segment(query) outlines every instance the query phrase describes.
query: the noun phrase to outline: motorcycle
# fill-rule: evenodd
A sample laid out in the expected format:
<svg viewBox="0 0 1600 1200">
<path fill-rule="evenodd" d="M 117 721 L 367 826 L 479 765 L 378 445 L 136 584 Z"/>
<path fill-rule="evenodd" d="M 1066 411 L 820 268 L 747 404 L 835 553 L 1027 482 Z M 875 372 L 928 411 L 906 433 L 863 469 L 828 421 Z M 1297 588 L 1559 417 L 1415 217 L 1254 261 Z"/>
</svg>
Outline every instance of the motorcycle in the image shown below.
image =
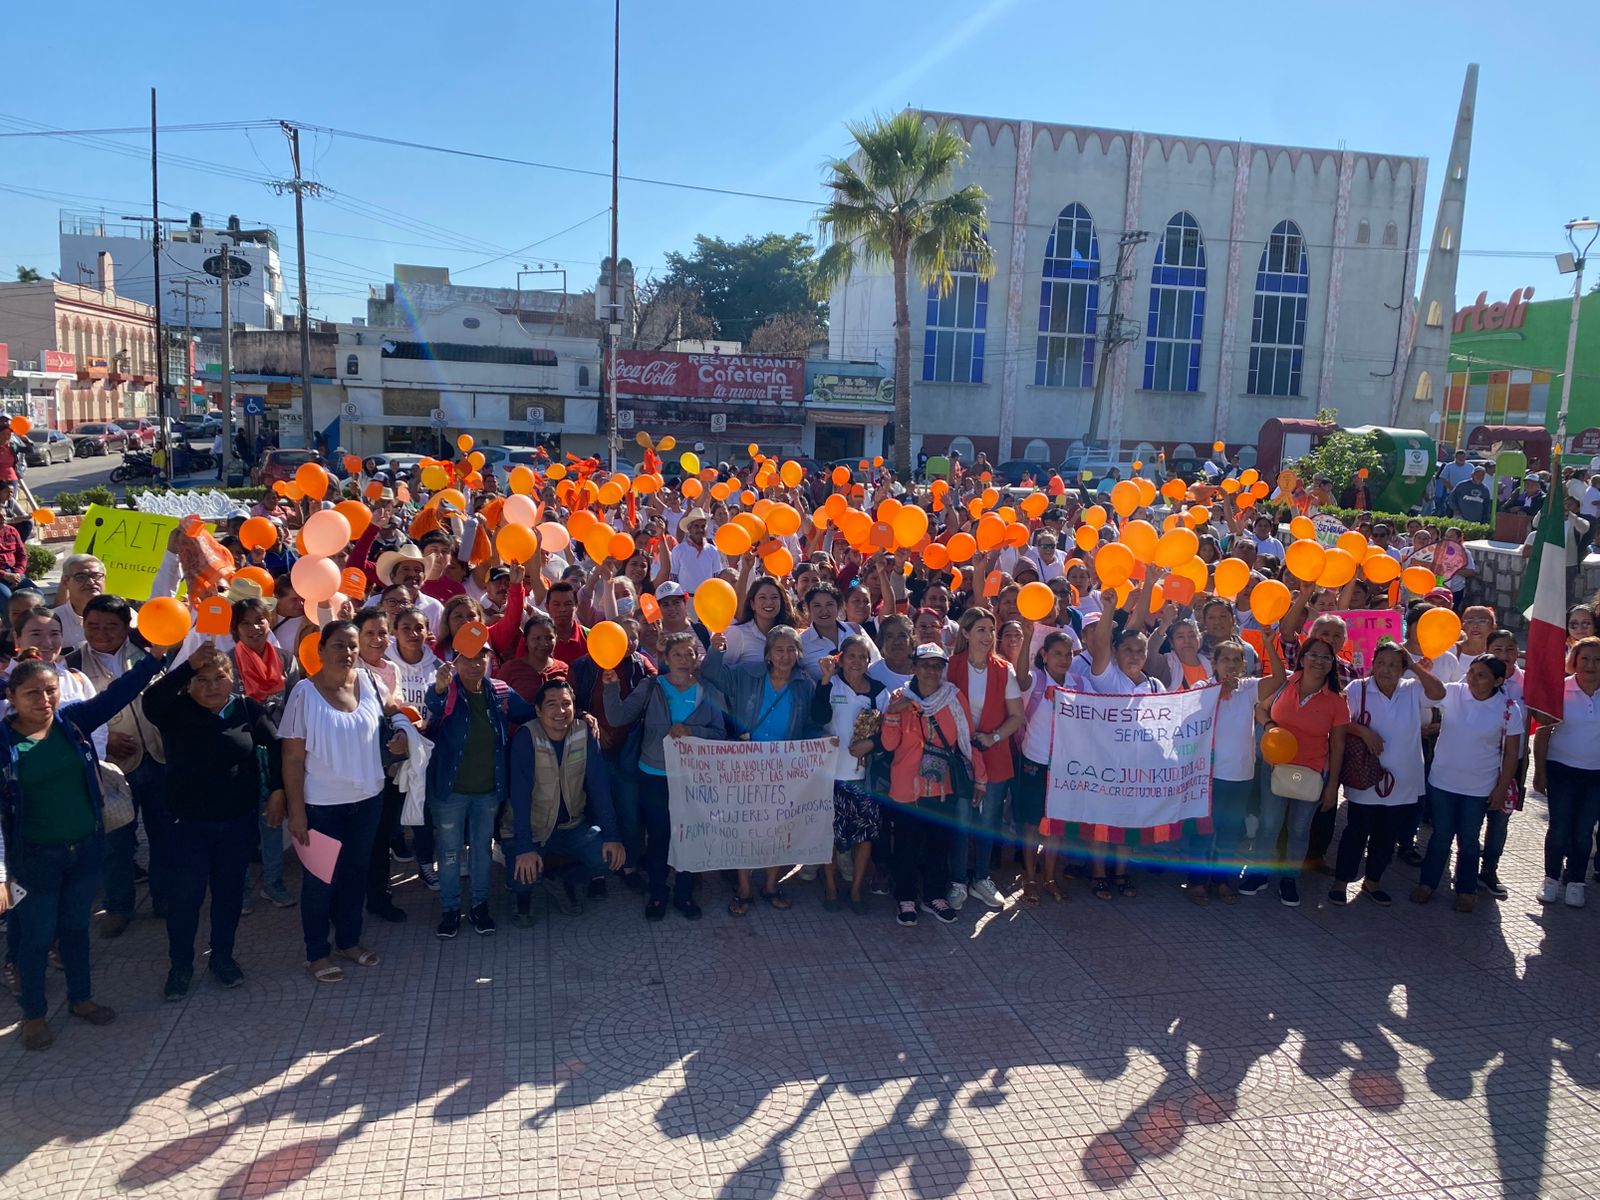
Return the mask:
<svg viewBox="0 0 1600 1200">
<path fill-rule="evenodd" d="M 149 453 L 143 452 L 130 452 L 125 454 L 122 463 L 111 471 L 110 482 L 117 483 L 133 480 L 152 478 L 157 474 Z"/>
</svg>

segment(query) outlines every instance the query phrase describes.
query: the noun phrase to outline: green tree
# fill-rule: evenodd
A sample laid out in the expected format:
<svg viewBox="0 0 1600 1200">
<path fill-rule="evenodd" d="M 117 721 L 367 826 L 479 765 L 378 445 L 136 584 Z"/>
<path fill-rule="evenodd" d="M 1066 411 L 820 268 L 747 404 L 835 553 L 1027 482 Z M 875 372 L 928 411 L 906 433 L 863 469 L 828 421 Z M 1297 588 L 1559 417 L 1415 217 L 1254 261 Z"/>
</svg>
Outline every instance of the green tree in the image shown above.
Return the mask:
<svg viewBox="0 0 1600 1200">
<path fill-rule="evenodd" d="M 25 283 L 41 281 L 43 276 L 34 268 L 18 264 L 16 268 L 16 282 Z"/>
<path fill-rule="evenodd" d="M 1369 471 L 1369 484 L 1375 494 L 1379 489 L 1383 462 L 1374 433 L 1357 434 L 1338 429 L 1292 465 L 1298 475 L 1308 481 L 1317 474 L 1324 474 L 1331 483 L 1336 497 L 1357 475 L 1360 469 L 1365 468 Z"/>
<path fill-rule="evenodd" d="M 964 163 L 970 146 L 949 121 L 931 128 L 920 114 L 909 111 L 848 127 L 858 147 L 852 157 L 828 163 L 830 199 L 819 215 L 819 227 L 833 239 L 818 263 L 814 287 L 823 296 L 843 285 L 855 268 L 888 265 L 892 270 L 895 311 L 895 469 L 904 479 L 911 476 L 911 325 L 908 290 L 913 273 L 920 283 L 935 283 L 943 294 L 952 284 L 952 267 L 969 262 L 983 279 L 994 275 L 994 256 L 983 234 L 988 225 L 985 191 L 975 184 L 951 191 L 955 172 Z"/>
<path fill-rule="evenodd" d="M 745 342 L 771 317 L 800 312 L 813 314 L 819 322 L 824 318 L 824 308 L 811 297 L 811 283 L 815 268 L 815 249 L 809 235 L 772 233 L 735 242 L 699 235 L 690 254 L 667 253 L 667 273 L 661 284 L 667 289 L 699 292 L 706 314 L 715 322 L 719 337 Z"/>
</svg>

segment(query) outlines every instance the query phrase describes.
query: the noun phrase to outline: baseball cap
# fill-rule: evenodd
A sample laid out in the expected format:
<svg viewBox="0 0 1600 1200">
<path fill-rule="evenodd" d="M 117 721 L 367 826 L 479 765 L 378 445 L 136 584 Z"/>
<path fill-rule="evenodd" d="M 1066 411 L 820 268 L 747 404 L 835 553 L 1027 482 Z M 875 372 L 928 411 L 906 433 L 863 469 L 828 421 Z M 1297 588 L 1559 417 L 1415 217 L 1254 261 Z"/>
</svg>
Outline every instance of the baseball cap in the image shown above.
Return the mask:
<svg viewBox="0 0 1600 1200">
<path fill-rule="evenodd" d="M 678 581 L 669 580 L 657 585 L 653 595 L 658 601 L 669 598 L 686 596 L 686 591 Z"/>
<path fill-rule="evenodd" d="M 936 660 L 942 663 L 949 663 L 948 655 L 942 646 L 935 644 L 923 644 L 914 648 L 911 655 L 912 659 L 916 662 L 927 660 Z"/>
</svg>

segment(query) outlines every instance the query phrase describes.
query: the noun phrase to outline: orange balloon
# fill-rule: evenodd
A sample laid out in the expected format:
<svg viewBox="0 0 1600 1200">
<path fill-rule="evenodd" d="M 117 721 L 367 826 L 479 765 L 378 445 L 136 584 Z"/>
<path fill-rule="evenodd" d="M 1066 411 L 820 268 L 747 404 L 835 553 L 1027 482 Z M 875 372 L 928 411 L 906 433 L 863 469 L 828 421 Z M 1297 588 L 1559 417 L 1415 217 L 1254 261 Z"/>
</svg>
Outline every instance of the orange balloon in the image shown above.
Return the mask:
<svg viewBox="0 0 1600 1200">
<path fill-rule="evenodd" d="M 848 467 L 841 465 L 833 468 L 831 475 L 832 482 L 837 486 L 846 486 L 851 480 L 852 473 Z"/>
<path fill-rule="evenodd" d="M 362 462 L 360 458 L 353 454 L 347 454 L 343 456 L 342 463 L 347 474 L 354 477 L 360 473 L 362 466 Z"/>
<path fill-rule="evenodd" d="M 780 544 L 762 558 L 763 565 L 769 574 L 781 578 L 788 576 L 794 567 L 794 560 L 790 551 Z"/>
<path fill-rule="evenodd" d="M 1140 506 L 1148 507 L 1154 504 L 1157 492 L 1154 482 L 1142 476 L 1131 480 L 1138 493 Z"/>
<path fill-rule="evenodd" d="M 1298 744 L 1294 734 L 1283 727 L 1273 726 L 1262 735 L 1261 748 L 1263 759 L 1273 765 L 1283 765 L 1292 761 L 1298 752 Z"/>
<path fill-rule="evenodd" d="M 1122 480 L 1115 484 L 1111 491 L 1111 502 L 1114 510 L 1119 516 L 1128 517 L 1139 505 L 1139 490 L 1133 482 L 1126 480 Z"/>
<path fill-rule="evenodd" d="M 736 558 L 748 552 L 752 544 L 751 536 L 742 525 L 731 523 L 719 526 L 714 536 L 714 544 L 721 553 L 731 558 Z"/>
<path fill-rule="evenodd" d="M 1093 550 L 1099 543 L 1099 537 L 1096 529 L 1087 525 L 1083 525 L 1076 528 L 1074 532 L 1074 541 L 1079 549 L 1086 552 Z"/>
<path fill-rule="evenodd" d="M 350 535 L 352 539 L 360 538 L 370 526 L 372 518 L 372 511 L 358 500 L 345 500 L 335 505 L 335 510 L 345 516 L 350 526 Z"/>
<path fill-rule="evenodd" d="M 1396 579 L 1401 574 L 1401 565 L 1397 560 L 1380 548 L 1371 546 L 1363 561 L 1363 573 L 1368 580 L 1376 584 L 1385 585 Z"/>
<path fill-rule="evenodd" d="M 188 634 L 191 627 L 190 613 L 182 603 L 171 597 L 162 596 L 146 601 L 139 609 L 137 623 L 140 634 L 153 646 L 175 646 L 181 643 Z"/>
<path fill-rule="evenodd" d="M 1214 568 L 1214 590 L 1220 596 L 1231 599 L 1244 589 L 1249 580 L 1250 570 L 1242 560 L 1235 558 L 1226 558 L 1218 561 Z"/>
<path fill-rule="evenodd" d="M 977 551 L 977 543 L 973 536 L 964 532 L 952 536 L 946 545 L 951 563 L 963 563 L 969 561 Z"/>
<path fill-rule="evenodd" d="M 547 477 L 552 480 L 561 480 L 565 478 L 567 474 L 567 469 L 564 464 L 558 463 L 554 463 L 549 466 L 546 472 Z"/>
<path fill-rule="evenodd" d="M 566 522 L 566 526 L 572 537 L 581 540 L 584 535 L 599 522 L 599 518 L 593 513 L 585 509 L 580 509 L 571 513 Z"/>
<path fill-rule="evenodd" d="M 769 532 L 778 537 L 788 537 L 798 532 L 802 523 L 801 513 L 789 504 L 774 504 L 765 518 Z"/>
<path fill-rule="evenodd" d="M 1134 555 L 1137 562 L 1147 564 L 1153 561 L 1158 541 L 1158 536 L 1154 528 L 1149 522 L 1141 520 L 1132 520 L 1124 523 L 1119 532 L 1118 541 L 1128 547 Z"/>
<path fill-rule="evenodd" d="M 260 588 L 263 596 L 273 596 L 275 589 L 275 582 L 273 576 L 263 568 L 255 566 L 246 566 L 235 571 L 234 580 L 250 580 L 256 583 Z"/>
<path fill-rule="evenodd" d="M 625 532 L 618 532 L 612 536 L 608 545 L 608 554 L 610 558 L 619 562 L 625 562 L 632 557 L 635 551 L 635 539 Z"/>
<path fill-rule="evenodd" d="M 1423 654 L 1430 658 L 1436 658 L 1454 647 L 1460 635 L 1462 626 L 1460 618 L 1449 608 L 1436 607 L 1421 615 L 1417 621 L 1416 630 L 1417 643 Z"/>
<path fill-rule="evenodd" d="M 1115 588 L 1127 582 L 1135 565 L 1135 557 L 1133 552 L 1126 544 L 1113 543 L 1102 547 L 1095 554 L 1094 564 L 1096 575 L 1102 587 Z"/>
<path fill-rule="evenodd" d="M 1255 587 L 1251 592 L 1250 605 L 1252 614 L 1261 625 L 1268 626 L 1279 620 L 1286 614 L 1292 602 L 1292 597 L 1286 585 L 1276 580 L 1266 580 Z"/>
<path fill-rule="evenodd" d="M 305 462 L 298 467 L 295 474 L 295 481 L 304 494 L 318 500 L 323 499 L 329 487 L 329 475 L 320 464 L 313 462 Z"/>
<path fill-rule="evenodd" d="M 242 524 L 238 535 L 241 544 L 247 549 L 269 549 L 277 543 L 279 534 L 276 525 L 265 517 L 251 517 Z"/>
<path fill-rule="evenodd" d="M 1044 492 L 1035 492 L 1024 499 L 1021 504 L 1022 512 L 1032 519 L 1037 519 L 1042 516 L 1048 506 L 1048 498 Z"/>
<path fill-rule="evenodd" d="M 1049 585 L 1039 581 L 1035 581 L 1024 585 L 1018 594 L 1016 600 L 1018 610 L 1023 617 L 1030 621 L 1042 621 L 1051 615 L 1056 607 L 1056 598 Z"/>
<path fill-rule="evenodd" d="M 918 544 L 928 535 L 929 521 L 927 512 L 917 505 L 903 505 L 894 515 L 891 523 L 897 544 L 903 548 L 910 548 Z"/>
<path fill-rule="evenodd" d="M 1302 516 L 1296 516 L 1290 521 L 1289 528 L 1290 535 L 1297 539 L 1316 539 L 1316 527 L 1308 517 Z"/>
<path fill-rule="evenodd" d="M 1356 531 L 1349 531 L 1338 536 L 1335 543 L 1336 547 L 1351 555 L 1358 563 L 1364 559 L 1368 544 L 1365 536 Z"/>
<path fill-rule="evenodd" d="M 598 501 L 602 507 L 608 508 L 620 504 L 624 496 L 624 489 L 612 481 L 608 481 L 599 488 Z"/>
<path fill-rule="evenodd" d="M 297 652 L 297 657 L 307 675 L 315 675 L 320 671 L 322 664 L 319 646 L 319 633 L 314 625 L 303 629 Z"/>
<path fill-rule="evenodd" d="M 1015 523 L 1006 527 L 1002 545 L 1019 550 L 1027 546 L 1030 538 L 1030 532 L 1027 526 L 1020 523 Z"/>
<path fill-rule="evenodd" d="M 1107 524 L 1108 514 L 1103 506 L 1097 504 L 1091 506 L 1084 510 L 1083 517 L 1083 522 L 1090 527 L 1097 530 Z"/>
<path fill-rule="evenodd" d="M 1157 542 L 1153 556 L 1154 564 L 1171 569 L 1195 557 L 1199 547 L 1198 537 L 1193 531 L 1186 528 L 1176 528 L 1163 534 Z"/>
<path fill-rule="evenodd" d="M 1418 566 L 1407 567 L 1401 574 L 1400 579 L 1403 587 L 1417 595 L 1424 595 L 1438 586 L 1436 576 L 1429 568 Z"/>
<path fill-rule="evenodd" d="M 779 473 L 784 485 L 790 488 L 797 488 L 804 478 L 804 468 L 797 462 L 791 460 L 783 463 Z"/>
<path fill-rule="evenodd" d="M 684 497 L 691 500 L 696 499 L 703 493 L 704 485 L 697 479 L 685 479 L 681 486 L 681 491 Z"/>
<path fill-rule="evenodd" d="M 615 531 L 608 525 L 602 522 L 597 522 L 588 529 L 580 540 L 589 558 L 598 564 L 607 558 L 612 537 Z"/>
<path fill-rule="evenodd" d="M 1353 579 L 1360 564 L 1351 554 L 1342 549 L 1335 547 L 1326 552 L 1324 569 L 1316 581 L 1320 587 L 1337 589 L 1342 587 Z"/>
<path fill-rule="evenodd" d="M 18 414 L 10 418 L 9 425 L 10 431 L 20 437 L 26 437 L 32 428 L 32 423 L 30 418 L 24 415 Z"/>
<path fill-rule="evenodd" d="M 628 636 L 623 627 L 615 622 L 607 620 L 592 627 L 586 638 L 589 657 L 603 670 L 613 670 L 626 658 L 628 651 Z"/>
<path fill-rule="evenodd" d="M 732 622 L 737 610 L 737 599 L 733 587 L 726 581 L 719 578 L 713 578 L 705 581 L 696 589 L 693 596 L 695 616 L 713 633 L 724 632 Z"/>
<path fill-rule="evenodd" d="M 1300 540 L 1291 543 L 1285 550 L 1285 564 L 1291 574 L 1297 579 L 1304 581 L 1315 581 L 1322 575 L 1326 562 L 1326 550 L 1314 540 Z"/>
<path fill-rule="evenodd" d="M 1196 591 L 1203 589 L 1206 585 L 1209 575 L 1208 565 L 1196 556 L 1172 569 L 1168 579 L 1169 585 L 1172 579 L 1184 579 L 1191 583 Z"/>
<path fill-rule="evenodd" d="M 460 452 L 464 454 L 471 450 L 474 444 L 474 440 L 470 435 L 462 434 L 456 440 L 456 444 Z"/>
<path fill-rule="evenodd" d="M 999 546 L 1006 533 L 1006 523 L 997 513 L 987 513 L 979 520 L 976 531 L 976 541 L 978 549 L 985 553 Z"/>
<path fill-rule="evenodd" d="M 534 532 L 525 526 L 507 523 L 502 526 L 496 535 L 495 544 L 501 559 L 508 562 L 525 563 L 532 558 L 538 547 L 538 542 Z"/>
</svg>

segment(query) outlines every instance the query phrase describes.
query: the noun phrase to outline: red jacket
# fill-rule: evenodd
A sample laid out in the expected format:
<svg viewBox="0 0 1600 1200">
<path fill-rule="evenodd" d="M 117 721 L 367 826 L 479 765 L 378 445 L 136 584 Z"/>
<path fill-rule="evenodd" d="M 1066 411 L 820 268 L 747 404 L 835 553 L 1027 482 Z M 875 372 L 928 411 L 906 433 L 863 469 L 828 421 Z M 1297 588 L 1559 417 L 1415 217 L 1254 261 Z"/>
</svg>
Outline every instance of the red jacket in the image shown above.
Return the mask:
<svg viewBox="0 0 1600 1200">
<path fill-rule="evenodd" d="M 994 733 L 1008 718 L 1005 694 L 1013 667 L 999 658 L 991 658 L 987 671 L 987 684 L 982 709 L 977 715 L 971 732 Z M 975 747 L 975 757 L 983 758 L 987 771 L 987 781 L 1002 782 L 1013 778 L 1014 771 L 1009 739 L 984 749 Z M 949 665 L 947 679 L 966 699 L 970 661 L 966 652 L 955 654 Z"/>
<path fill-rule="evenodd" d="M 27 573 L 27 557 L 26 548 L 18 529 L 8 524 L 0 524 L 0 571 L 11 572 L 25 577 Z"/>
</svg>

